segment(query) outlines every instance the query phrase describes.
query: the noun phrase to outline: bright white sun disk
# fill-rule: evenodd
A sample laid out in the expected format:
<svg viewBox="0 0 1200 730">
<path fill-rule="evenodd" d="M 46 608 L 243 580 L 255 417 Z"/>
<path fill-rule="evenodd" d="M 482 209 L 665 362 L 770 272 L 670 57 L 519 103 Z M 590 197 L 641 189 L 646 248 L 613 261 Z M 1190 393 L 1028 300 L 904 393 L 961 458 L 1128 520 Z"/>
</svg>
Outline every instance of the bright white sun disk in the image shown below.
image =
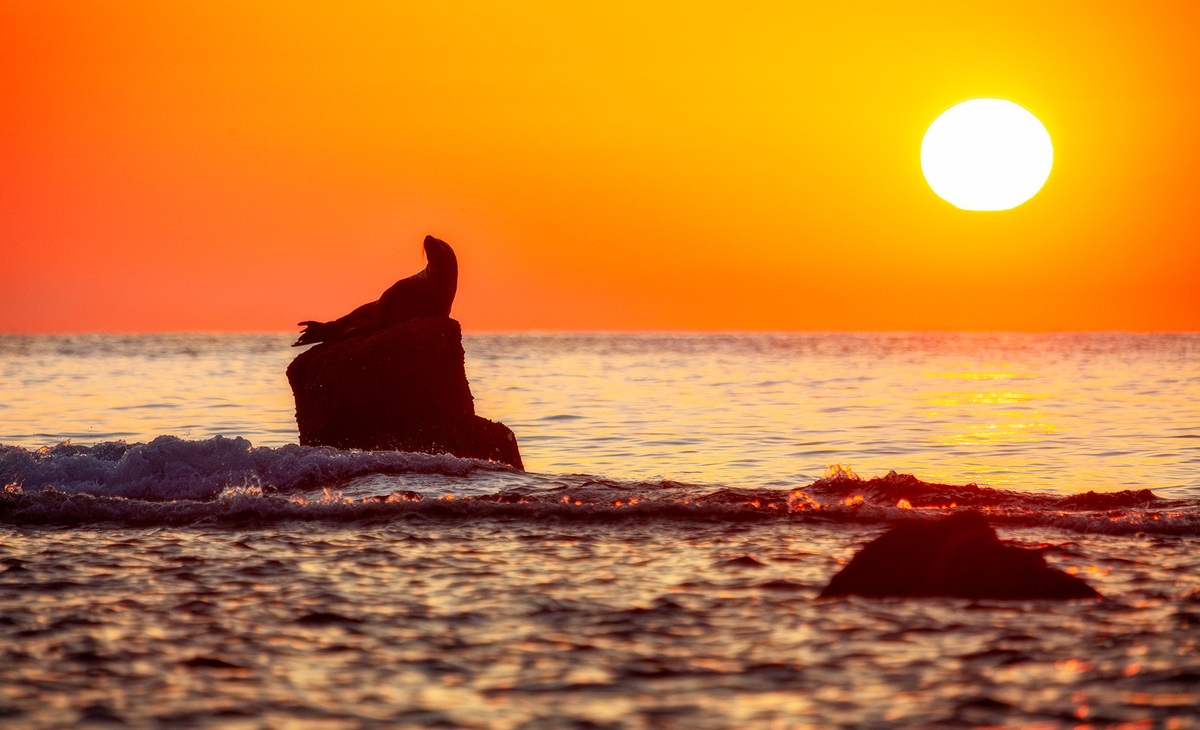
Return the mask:
<svg viewBox="0 0 1200 730">
<path fill-rule="evenodd" d="M 964 210 L 985 211 L 1007 210 L 1022 204 L 1034 196 L 1048 179 L 1053 164 L 1053 147 L 1047 130 L 1033 114 L 1011 101 L 987 98 L 965 101 L 944 112 L 931 124 L 924 137 L 921 148 L 921 167 L 930 186 L 939 197 Z"/>
</svg>

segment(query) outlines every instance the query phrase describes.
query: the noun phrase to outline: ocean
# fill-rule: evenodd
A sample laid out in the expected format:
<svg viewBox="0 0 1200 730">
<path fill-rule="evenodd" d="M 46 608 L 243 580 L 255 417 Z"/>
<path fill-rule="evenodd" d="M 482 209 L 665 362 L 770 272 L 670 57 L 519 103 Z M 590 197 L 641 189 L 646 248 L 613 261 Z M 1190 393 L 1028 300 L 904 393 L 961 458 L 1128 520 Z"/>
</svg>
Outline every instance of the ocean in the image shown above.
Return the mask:
<svg viewBox="0 0 1200 730">
<path fill-rule="evenodd" d="M 1200 727 L 1200 334 L 733 333 L 467 335 L 466 366 L 479 414 L 513 428 L 528 472 L 449 456 L 300 447 L 284 369 L 297 353 L 288 334 L 0 336 L 0 725 L 40 728 L 111 724 L 132 727 L 751 728 L 832 727 Z M 1050 564 L 1085 578 L 1105 598 L 1072 602 L 817 598 L 818 592 L 860 547 L 900 520 L 929 520 L 966 508 L 980 510 L 1006 541 L 1040 550 Z"/>
</svg>

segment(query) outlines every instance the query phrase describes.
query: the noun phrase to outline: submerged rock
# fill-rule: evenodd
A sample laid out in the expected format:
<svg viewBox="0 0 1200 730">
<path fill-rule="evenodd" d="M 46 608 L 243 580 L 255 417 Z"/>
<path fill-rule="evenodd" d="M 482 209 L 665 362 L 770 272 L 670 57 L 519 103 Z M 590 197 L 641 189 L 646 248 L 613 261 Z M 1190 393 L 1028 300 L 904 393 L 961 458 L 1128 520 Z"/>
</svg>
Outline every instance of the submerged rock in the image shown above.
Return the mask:
<svg viewBox="0 0 1200 730">
<path fill-rule="evenodd" d="M 820 597 L 855 595 L 871 597 L 956 597 L 982 599 L 1062 599 L 1099 598 L 1099 594 L 1081 579 L 1048 566 L 1039 551 L 1003 544 L 979 512 L 970 511 L 953 515 L 932 523 L 911 522 L 899 524 L 860 550 L 843 570 L 834 576 Z"/>
<path fill-rule="evenodd" d="M 370 335 L 321 343 L 295 358 L 286 371 L 296 400 L 296 416 L 302 445 L 331 446 L 344 449 L 383 450 L 452 454 L 460 457 L 492 460 L 523 468 L 515 436 L 505 425 L 475 415 L 473 398 L 466 378 L 460 324 L 449 317 L 429 317 L 401 322 Z"/>
</svg>

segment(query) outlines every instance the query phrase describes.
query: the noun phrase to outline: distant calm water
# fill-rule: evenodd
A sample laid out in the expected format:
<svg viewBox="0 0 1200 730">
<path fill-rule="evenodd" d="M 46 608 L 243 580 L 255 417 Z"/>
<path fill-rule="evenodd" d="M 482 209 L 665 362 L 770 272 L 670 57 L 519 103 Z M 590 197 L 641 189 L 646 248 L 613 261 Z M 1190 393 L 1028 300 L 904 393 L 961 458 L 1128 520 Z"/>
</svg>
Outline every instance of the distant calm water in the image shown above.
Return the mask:
<svg viewBox="0 0 1200 730">
<path fill-rule="evenodd" d="M 1149 488 L 1164 496 L 1200 496 L 1200 335 L 838 334 L 667 335 L 553 335 L 467 336 L 467 369 L 480 415 L 505 422 L 516 432 L 528 471 L 546 474 L 585 473 L 629 480 L 662 479 L 746 487 L 795 487 L 822 477 L 828 464 L 841 463 L 866 476 L 894 470 L 934 481 L 1065 492 Z M 167 335 L 163 336 L 0 337 L 0 443 L 37 448 L 69 439 L 76 444 L 147 441 L 164 434 L 197 441 L 219 435 L 244 438 L 261 447 L 297 442 L 293 403 L 283 370 L 297 351 L 289 347 L 294 335 Z"/>
<path fill-rule="evenodd" d="M 453 457 L 299 447 L 284 368 L 295 354 L 290 335 L 0 337 L 0 723 L 53 728 L 94 720 L 143 727 L 868 727 L 1036 723 L 1048 727 L 1147 721 L 1147 728 L 1200 726 L 1200 335 L 832 334 L 468 336 L 467 369 L 479 413 L 514 429 L 529 473 Z M 1022 602 L 815 600 L 818 590 L 856 549 L 896 519 L 927 519 L 966 507 L 982 509 L 1004 538 L 1045 549 L 1048 561 L 1084 576 L 1106 600 L 1061 604 Z M 863 481 L 893 471 L 936 484 L 917 487 L 900 477 Z M 1148 488 L 1159 500 L 1120 493 Z M 998 489 L 981 496 L 968 483 Z"/>
</svg>

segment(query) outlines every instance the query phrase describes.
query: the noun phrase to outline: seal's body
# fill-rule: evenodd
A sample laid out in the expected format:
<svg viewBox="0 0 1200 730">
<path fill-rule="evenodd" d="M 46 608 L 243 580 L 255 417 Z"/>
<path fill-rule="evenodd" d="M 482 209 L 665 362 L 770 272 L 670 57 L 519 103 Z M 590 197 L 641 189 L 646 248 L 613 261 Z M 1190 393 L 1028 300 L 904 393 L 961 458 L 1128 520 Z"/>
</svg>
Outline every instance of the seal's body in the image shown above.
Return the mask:
<svg viewBox="0 0 1200 730">
<path fill-rule="evenodd" d="M 305 328 L 293 346 L 306 345 L 370 334 L 391 325 L 417 318 L 449 315 L 457 286 L 458 269 L 456 256 L 448 243 L 427 235 L 424 241 L 424 249 L 428 263 L 425 269 L 412 276 L 397 282 L 385 291 L 378 300 L 362 305 L 343 317 L 327 322 L 305 321 L 298 323 Z"/>
</svg>

